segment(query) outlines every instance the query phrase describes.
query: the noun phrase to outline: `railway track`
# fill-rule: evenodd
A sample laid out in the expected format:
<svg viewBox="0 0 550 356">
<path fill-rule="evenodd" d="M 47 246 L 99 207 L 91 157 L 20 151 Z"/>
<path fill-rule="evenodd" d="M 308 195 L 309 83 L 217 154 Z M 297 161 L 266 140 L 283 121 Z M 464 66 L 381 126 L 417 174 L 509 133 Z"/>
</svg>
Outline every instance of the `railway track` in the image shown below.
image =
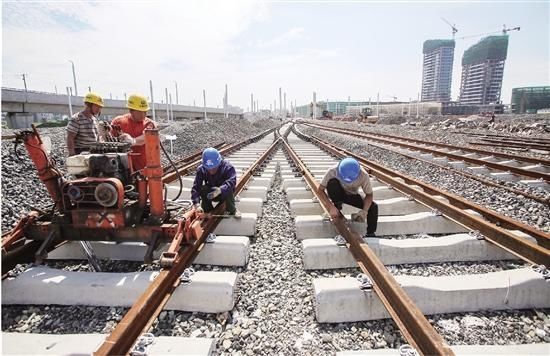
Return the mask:
<svg viewBox="0 0 550 356">
<path fill-rule="evenodd" d="M 419 183 L 364 161 L 375 178 L 375 200 L 379 203 L 381 216 L 377 235 L 384 238 L 361 238 L 364 226 L 350 225 L 343 219 L 331 223 L 322 216 L 327 202 L 313 194 L 316 183 L 339 156 L 350 153 L 314 137 L 307 137 L 297 131 L 290 133 L 286 127 L 283 136 L 289 135 L 286 142 L 276 134 L 227 148 L 224 154 L 239 170 L 239 208 L 243 213 L 243 220 L 219 219 L 202 228 L 201 237 L 170 270 L 103 274 L 79 272 L 68 273 L 37 266 L 12 279 L 4 280 L 3 305 L 23 301 L 31 305 L 71 304 L 130 308 L 107 338 L 102 334 L 87 335 L 71 352 L 96 350 L 97 354 L 126 353 L 134 347 L 134 341 L 148 331 L 162 335 L 158 329 L 168 315 L 163 308 L 181 317 L 180 311 L 209 313 L 202 318 L 202 328 L 218 319 L 222 331 L 198 328 L 192 331 L 190 336 L 205 336 L 203 340 L 158 336 L 152 345 L 144 345 L 152 339 L 144 337 L 139 345 L 149 354 L 159 353 L 210 352 L 217 346 L 219 352 L 287 353 L 312 352 L 317 354 L 349 349 L 330 345 L 325 334 L 308 337 L 315 330 L 292 320 L 292 313 L 304 309 L 310 325 L 323 327 L 327 323 L 353 324 L 357 334 L 368 333 L 369 326 L 356 324 L 361 320 L 381 320 L 393 317 L 408 342 L 420 352 L 450 354 L 452 350 L 423 314 L 470 312 L 488 309 L 548 308 L 548 286 L 542 274 L 519 262 L 516 269 L 476 275 L 430 277 L 450 287 L 444 292 L 420 279 L 407 276 L 392 276 L 384 266 L 408 264 L 490 260 L 515 260 L 517 255 L 540 264 L 549 262 L 548 249 L 540 246 L 547 242 L 548 236 L 513 221 L 492 215 L 453 196 L 436 196 L 446 193 Z M 135 244 L 126 246 L 98 243 L 93 245 L 99 258 L 140 260 L 146 247 Z M 321 278 L 303 271 L 349 269 L 359 266 L 373 281 L 370 287 L 366 278 Z M 67 244 L 49 254 L 54 259 L 82 258 L 82 253 L 71 244 Z M 165 175 L 169 199 L 179 192 L 177 178 L 172 173 Z M 286 263 L 278 250 L 290 250 L 288 257 L 302 253 L 302 258 L 292 259 L 290 271 L 273 267 Z M 268 341 L 270 332 L 277 338 L 296 340 L 290 349 Z M 188 198 L 192 176 L 183 177 L 183 197 Z M 190 160 L 179 165 L 182 174 L 191 174 L 194 163 Z M 57 346 L 70 345 L 71 338 L 53 334 Z M 468 303 L 450 304 L 429 302 L 435 300 L 458 300 L 465 297 Z M 253 304 L 259 295 L 274 303 L 263 306 Z M 273 283 L 281 283 L 289 292 L 271 289 Z M 89 276 L 82 285 L 70 283 L 81 279 L 74 274 Z M 208 231 L 216 228 L 217 238 L 207 241 Z M 192 263 L 198 270 L 194 273 L 181 274 Z M 270 228 L 269 223 L 285 224 L 284 230 Z M 333 240 L 336 228 L 346 239 Z M 255 278 L 255 273 L 269 273 L 266 280 Z M 276 328 L 271 326 L 277 317 L 285 322 Z M 9 334 L 17 342 L 25 342 L 23 336 Z M 499 296 L 508 289 L 507 301 L 490 295 Z M 523 229 L 522 237 L 502 227 L 516 230 Z M 481 280 L 484 288 L 475 288 L 474 280 Z M 400 344 L 404 340 L 399 336 L 389 346 Z M 287 207 L 269 205 L 283 202 L 288 199 Z M 270 263 L 274 270 L 266 271 L 265 263 Z M 225 266 L 213 272 L 211 265 Z M 54 289 L 60 290 L 62 296 L 51 294 Z M 252 337 L 255 346 L 245 347 Z M 307 283 L 297 282 L 293 279 L 306 278 Z M 69 285 L 69 292 L 63 292 L 63 284 Z M 433 236 L 426 238 L 414 238 L 420 234 Z M 409 239 L 391 238 L 406 234 Z M 426 296 L 414 291 L 426 289 Z M 274 295 L 279 295 L 279 303 L 275 302 Z M 465 209 L 478 209 L 476 214 Z M 120 295 L 124 302 L 115 302 Z M 506 252 L 495 244 L 506 247 Z M 30 293 L 31 288 L 42 288 Z M 51 337 L 45 344 L 52 345 Z M 239 285 L 247 287 L 241 292 Z"/>
<path fill-rule="evenodd" d="M 487 175 L 502 180 L 519 181 L 526 184 L 540 185 L 522 177 L 543 180 L 547 186 L 550 180 L 550 160 L 540 159 L 469 148 L 425 140 L 419 140 L 392 135 L 373 134 L 360 132 L 353 130 L 333 127 L 307 122 L 301 122 L 306 125 L 319 128 L 333 132 L 342 133 L 353 136 L 376 141 L 388 145 L 408 149 L 414 155 L 418 155 L 422 158 L 443 162 L 453 167 L 462 169 L 466 168 L 474 172 Z"/>
</svg>

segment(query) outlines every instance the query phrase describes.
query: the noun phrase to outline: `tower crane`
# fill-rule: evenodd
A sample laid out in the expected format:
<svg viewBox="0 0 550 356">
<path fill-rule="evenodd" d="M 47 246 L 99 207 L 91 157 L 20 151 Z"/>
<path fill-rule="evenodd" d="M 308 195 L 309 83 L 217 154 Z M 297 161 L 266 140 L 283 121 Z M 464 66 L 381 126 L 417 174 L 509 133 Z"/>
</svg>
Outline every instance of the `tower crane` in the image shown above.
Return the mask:
<svg viewBox="0 0 550 356">
<path fill-rule="evenodd" d="M 503 29 L 499 31 L 495 31 L 491 32 L 472 35 L 461 37 L 459 39 L 473 38 L 476 37 L 491 35 L 499 33 L 502 33 L 502 35 L 506 35 L 508 32 L 515 31 L 520 31 L 520 26 L 508 28 L 504 23 L 503 28 Z"/>
<path fill-rule="evenodd" d="M 457 29 L 455 24 L 451 24 L 449 21 L 442 17 L 441 18 L 442 20 L 450 26 L 452 30 L 452 36 L 454 41 L 455 35 L 458 31 L 458 29 Z"/>
</svg>

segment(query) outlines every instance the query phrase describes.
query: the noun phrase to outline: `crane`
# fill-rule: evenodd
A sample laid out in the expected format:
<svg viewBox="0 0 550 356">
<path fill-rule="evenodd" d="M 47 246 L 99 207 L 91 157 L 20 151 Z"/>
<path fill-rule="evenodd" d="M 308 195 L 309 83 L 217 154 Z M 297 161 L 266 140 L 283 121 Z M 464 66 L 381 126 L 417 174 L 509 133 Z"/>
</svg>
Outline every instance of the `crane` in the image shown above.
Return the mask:
<svg viewBox="0 0 550 356">
<path fill-rule="evenodd" d="M 455 35 L 458 31 L 458 29 L 457 29 L 455 24 L 451 24 L 449 21 L 442 17 L 440 18 L 451 27 L 452 31 L 452 36 L 454 40 L 455 36 Z"/>
<path fill-rule="evenodd" d="M 496 34 L 498 33 L 502 33 L 502 35 L 506 35 L 508 32 L 515 31 L 520 31 L 520 27 L 519 26 L 510 28 L 506 27 L 505 23 L 503 26 L 503 29 L 499 31 L 495 31 L 491 32 L 472 35 L 461 37 L 458 39 L 462 39 L 471 38 L 483 36 Z"/>
</svg>

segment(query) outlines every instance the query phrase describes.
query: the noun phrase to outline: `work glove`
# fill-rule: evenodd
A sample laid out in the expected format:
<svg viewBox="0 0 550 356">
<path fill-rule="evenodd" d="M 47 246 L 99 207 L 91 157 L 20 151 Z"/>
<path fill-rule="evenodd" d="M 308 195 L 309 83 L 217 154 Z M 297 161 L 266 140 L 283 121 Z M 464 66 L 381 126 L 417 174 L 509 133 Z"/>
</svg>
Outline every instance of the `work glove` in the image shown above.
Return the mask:
<svg viewBox="0 0 550 356">
<path fill-rule="evenodd" d="M 122 142 L 129 143 L 132 145 L 136 144 L 135 143 L 135 139 L 128 134 L 126 133 L 124 133 L 119 136 L 118 137 L 119 142 Z"/>
<path fill-rule="evenodd" d="M 196 213 L 199 214 L 203 213 L 204 211 L 202 207 L 198 204 L 197 203 L 194 207 Z"/>
<path fill-rule="evenodd" d="M 221 188 L 218 187 L 214 187 L 211 192 L 207 194 L 207 198 L 210 200 L 212 200 L 219 196 L 221 193 Z"/>
<path fill-rule="evenodd" d="M 361 222 L 365 222 L 367 218 L 367 211 L 363 210 L 359 210 L 357 213 L 353 213 L 351 217 L 352 219 L 352 221 Z"/>
</svg>

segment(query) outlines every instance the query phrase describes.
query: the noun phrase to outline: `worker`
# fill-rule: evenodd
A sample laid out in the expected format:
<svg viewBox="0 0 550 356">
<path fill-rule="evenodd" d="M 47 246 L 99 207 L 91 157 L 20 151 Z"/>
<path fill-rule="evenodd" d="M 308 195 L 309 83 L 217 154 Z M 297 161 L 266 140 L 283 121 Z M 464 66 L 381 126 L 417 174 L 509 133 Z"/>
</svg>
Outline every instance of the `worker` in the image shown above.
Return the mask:
<svg viewBox="0 0 550 356">
<path fill-rule="evenodd" d="M 66 128 L 67 134 L 66 142 L 69 156 L 80 154 L 82 151 L 89 150 L 89 145 L 99 141 L 98 123 L 97 119 L 101 113 L 101 110 L 104 105 L 102 97 L 95 93 L 90 92 L 85 95 L 84 102 L 85 108 L 71 117 Z"/>
<path fill-rule="evenodd" d="M 320 192 L 326 191 L 332 203 L 329 213 L 331 218 L 335 219 L 339 217 L 343 204 L 347 204 L 360 209 L 357 213 L 352 214 L 352 221 L 367 222 L 366 236 L 371 237 L 375 236 L 378 218 L 378 206 L 373 200 L 373 191 L 368 173 L 364 170 L 354 158 L 347 157 L 343 159 L 336 165 L 328 170 L 325 174 L 318 188 Z M 365 194 L 363 199 L 359 193 L 360 186 Z"/>
<path fill-rule="evenodd" d="M 225 202 L 225 209 L 228 215 L 234 216 L 236 218 L 241 218 L 241 213 L 236 209 L 235 202 L 236 171 L 232 164 L 224 159 L 216 148 L 209 147 L 202 152 L 202 164 L 198 167 L 191 192 L 191 197 L 196 213 L 206 213 L 207 218 L 214 207 L 212 202 Z"/>
<path fill-rule="evenodd" d="M 146 167 L 145 139 L 144 132 L 146 128 L 156 128 L 157 124 L 145 115 L 149 109 L 149 105 L 146 97 L 138 94 L 133 94 L 128 97 L 126 107 L 129 109 L 129 113 L 114 118 L 111 123 L 111 132 L 113 136 L 118 138 L 119 141 L 131 143 L 131 148 L 132 152 L 131 156 L 132 166 L 135 171 L 141 170 Z"/>
</svg>

